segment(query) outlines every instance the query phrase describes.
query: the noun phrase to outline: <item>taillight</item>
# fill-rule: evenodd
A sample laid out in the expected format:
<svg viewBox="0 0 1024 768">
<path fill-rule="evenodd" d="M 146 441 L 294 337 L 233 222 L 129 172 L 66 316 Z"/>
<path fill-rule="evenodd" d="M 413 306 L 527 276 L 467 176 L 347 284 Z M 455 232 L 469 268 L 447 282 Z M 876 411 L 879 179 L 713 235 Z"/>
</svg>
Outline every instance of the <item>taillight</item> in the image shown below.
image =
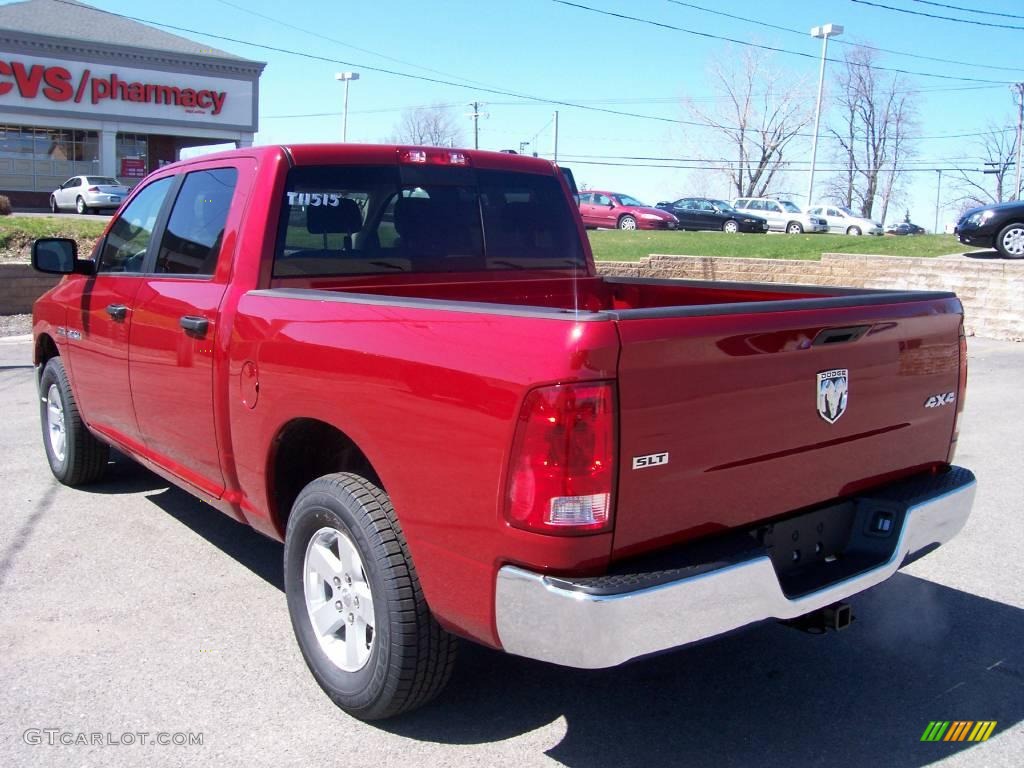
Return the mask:
<svg viewBox="0 0 1024 768">
<path fill-rule="evenodd" d="M 521 409 L 513 442 L 506 508 L 508 522 L 517 527 L 545 533 L 560 534 L 594 533 L 610 529 L 612 520 L 612 499 L 614 478 L 615 430 L 614 391 L 611 383 L 580 383 L 541 387 L 528 393 Z"/>
<path fill-rule="evenodd" d="M 399 158 L 401 163 L 463 166 L 470 166 L 469 158 L 464 152 L 447 149 L 439 148 L 437 149 L 399 149 Z"/>
<path fill-rule="evenodd" d="M 99 192 L 100 190 L 98 186 L 91 186 L 93 187 L 89 187 L 87 191 L 92 192 Z"/>
<path fill-rule="evenodd" d="M 964 408 L 965 403 L 968 369 L 967 346 L 963 322 L 961 321 L 959 332 L 959 365 L 956 407 L 952 437 L 947 459 L 947 463 L 952 463 L 954 458 L 957 445 L 960 418 Z"/>
</svg>

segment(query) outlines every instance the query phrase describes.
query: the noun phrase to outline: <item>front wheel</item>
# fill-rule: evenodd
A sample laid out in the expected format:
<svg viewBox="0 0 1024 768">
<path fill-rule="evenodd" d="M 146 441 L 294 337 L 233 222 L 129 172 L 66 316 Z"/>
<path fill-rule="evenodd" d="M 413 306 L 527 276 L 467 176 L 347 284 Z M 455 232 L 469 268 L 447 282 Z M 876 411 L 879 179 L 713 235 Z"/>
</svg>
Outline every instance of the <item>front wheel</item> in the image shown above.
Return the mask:
<svg viewBox="0 0 1024 768">
<path fill-rule="evenodd" d="M 85 204 L 83 197 L 78 197 L 76 201 L 76 210 L 78 214 L 83 215 L 89 212 L 88 208 Z"/>
<path fill-rule="evenodd" d="M 1015 259 L 1024 258 L 1024 224 L 1020 223 L 1011 223 L 1002 229 L 999 233 L 995 241 L 996 248 L 1000 254 L 1006 258 L 1010 258 Z"/>
<path fill-rule="evenodd" d="M 737 233 L 739 229 L 738 223 L 734 220 L 727 220 L 723 225 L 723 231 L 727 233 Z"/>
<path fill-rule="evenodd" d="M 859 236 L 862 234 L 862 230 L 857 226 L 850 226 L 847 231 L 847 235 L 855 236 Z"/>
<path fill-rule="evenodd" d="M 637 229 L 637 221 L 632 215 L 624 215 L 619 219 L 618 226 L 619 229 L 625 231 L 632 231 Z"/>
<path fill-rule="evenodd" d="M 798 222 L 790 222 L 787 226 L 786 230 L 788 234 L 795 235 L 802 234 L 804 230 L 802 225 Z"/>
<path fill-rule="evenodd" d="M 453 669 L 457 640 L 438 625 L 424 599 L 405 539 L 388 496 L 375 484 L 355 474 L 337 473 L 319 478 L 305 487 L 296 500 L 287 524 L 284 561 L 285 589 L 292 626 L 306 663 L 320 686 L 340 708 L 363 721 L 392 717 L 425 704 L 443 689 Z"/>
<path fill-rule="evenodd" d="M 109 447 L 90 432 L 82 420 L 61 359 L 55 356 L 47 362 L 40 380 L 40 407 L 43 443 L 51 470 L 58 481 L 69 486 L 85 485 L 100 479 L 105 471 L 109 458 Z"/>
</svg>

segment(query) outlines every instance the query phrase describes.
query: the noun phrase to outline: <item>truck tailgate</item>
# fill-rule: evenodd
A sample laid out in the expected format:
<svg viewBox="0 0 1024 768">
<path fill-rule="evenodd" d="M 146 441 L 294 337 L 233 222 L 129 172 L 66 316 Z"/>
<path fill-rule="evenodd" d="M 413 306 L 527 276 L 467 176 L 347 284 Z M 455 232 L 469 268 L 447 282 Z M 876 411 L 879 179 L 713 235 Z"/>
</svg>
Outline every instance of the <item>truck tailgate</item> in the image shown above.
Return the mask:
<svg viewBox="0 0 1024 768">
<path fill-rule="evenodd" d="M 932 396 L 956 392 L 958 386 L 960 305 L 955 297 L 885 302 L 873 301 L 853 306 L 826 298 L 787 303 L 784 310 L 729 314 L 621 312 L 617 318 L 622 347 L 619 368 L 620 466 L 613 556 L 623 558 L 676 542 L 740 527 L 860 491 L 946 461 L 955 419 L 955 397 L 926 405 Z M 819 397 L 819 373 L 830 396 Z"/>
</svg>

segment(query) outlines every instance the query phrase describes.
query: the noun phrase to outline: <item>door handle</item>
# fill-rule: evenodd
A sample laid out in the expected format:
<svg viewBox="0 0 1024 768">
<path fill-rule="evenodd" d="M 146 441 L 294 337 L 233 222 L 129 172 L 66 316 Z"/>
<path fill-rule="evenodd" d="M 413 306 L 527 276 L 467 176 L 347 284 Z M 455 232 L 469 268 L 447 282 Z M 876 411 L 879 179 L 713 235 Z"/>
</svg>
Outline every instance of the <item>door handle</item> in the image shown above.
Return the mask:
<svg viewBox="0 0 1024 768">
<path fill-rule="evenodd" d="M 118 322 L 123 322 L 127 315 L 128 307 L 122 304 L 109 304 L 106 308 L 107 314 L 114 320 Z"/>
<path fill-rule="evenodd" d="M 209 322 L 206 318 L 199 316 L 182 316 L 179 321 L 180 326 L 190 335 L 204 336 L 208 330 Z"/>
</svg>

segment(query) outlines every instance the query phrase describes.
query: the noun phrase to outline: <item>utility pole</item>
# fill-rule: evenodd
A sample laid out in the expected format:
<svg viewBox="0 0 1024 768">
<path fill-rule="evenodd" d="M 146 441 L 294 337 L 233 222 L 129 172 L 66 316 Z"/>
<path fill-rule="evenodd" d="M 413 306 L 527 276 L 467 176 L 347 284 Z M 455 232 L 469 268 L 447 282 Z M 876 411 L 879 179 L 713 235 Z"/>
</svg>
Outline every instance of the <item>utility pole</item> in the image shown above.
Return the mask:
<svg viewBox="0 0 1024 768">
<path fill-rule="evenodd" d="M 1017 92 L 1018 102 L 1018 110 L 1016 166 L 1015 189 L 1015 195 L 1014 199 L 1019 201 L 1021 198 L 1021 186 L 1022 134 L 1024 131 L 1024 82 L 1019 82 L 1010 87 Z"/>
<path fill-rule="evenodd" d="M 474 149 L 479 149 L 479 118 L 483 117 L 485 118 L 489 116 L 489 114 L 480 112 L 480 107 L 484 106 L 475 101 L 469 104 L 473 110 L 471 113 L 467 113 L 467 116 L 473 119 L 474 145 Z"/>
<path fill-rule="evenodd" d="M 936 197 L 935 222 L 933 230 L 933 234 L 938 234 L 939 211 L 941 190 L 941 183 L 943 170 L 941 169 L 937 169 L 938 177 L 938 181 Z"/>
<path fill-rule="evenodd" d="M 553 160 L 556 164 L 558 160 L 558 141 L 559 119 L 559 113 L 556 109 L 553 116 Z"/>
<path fill-rule="evenodd" d="M 343 115 L 342 138 L 342 142 L 347 142 L 347 126 L 349 95 L 349 85 L 351 81 L 359 79 L 360 75 L 358 72 L 340 72 L 335 74 L 336 80 L 345 82 Z"/>
</svg>

